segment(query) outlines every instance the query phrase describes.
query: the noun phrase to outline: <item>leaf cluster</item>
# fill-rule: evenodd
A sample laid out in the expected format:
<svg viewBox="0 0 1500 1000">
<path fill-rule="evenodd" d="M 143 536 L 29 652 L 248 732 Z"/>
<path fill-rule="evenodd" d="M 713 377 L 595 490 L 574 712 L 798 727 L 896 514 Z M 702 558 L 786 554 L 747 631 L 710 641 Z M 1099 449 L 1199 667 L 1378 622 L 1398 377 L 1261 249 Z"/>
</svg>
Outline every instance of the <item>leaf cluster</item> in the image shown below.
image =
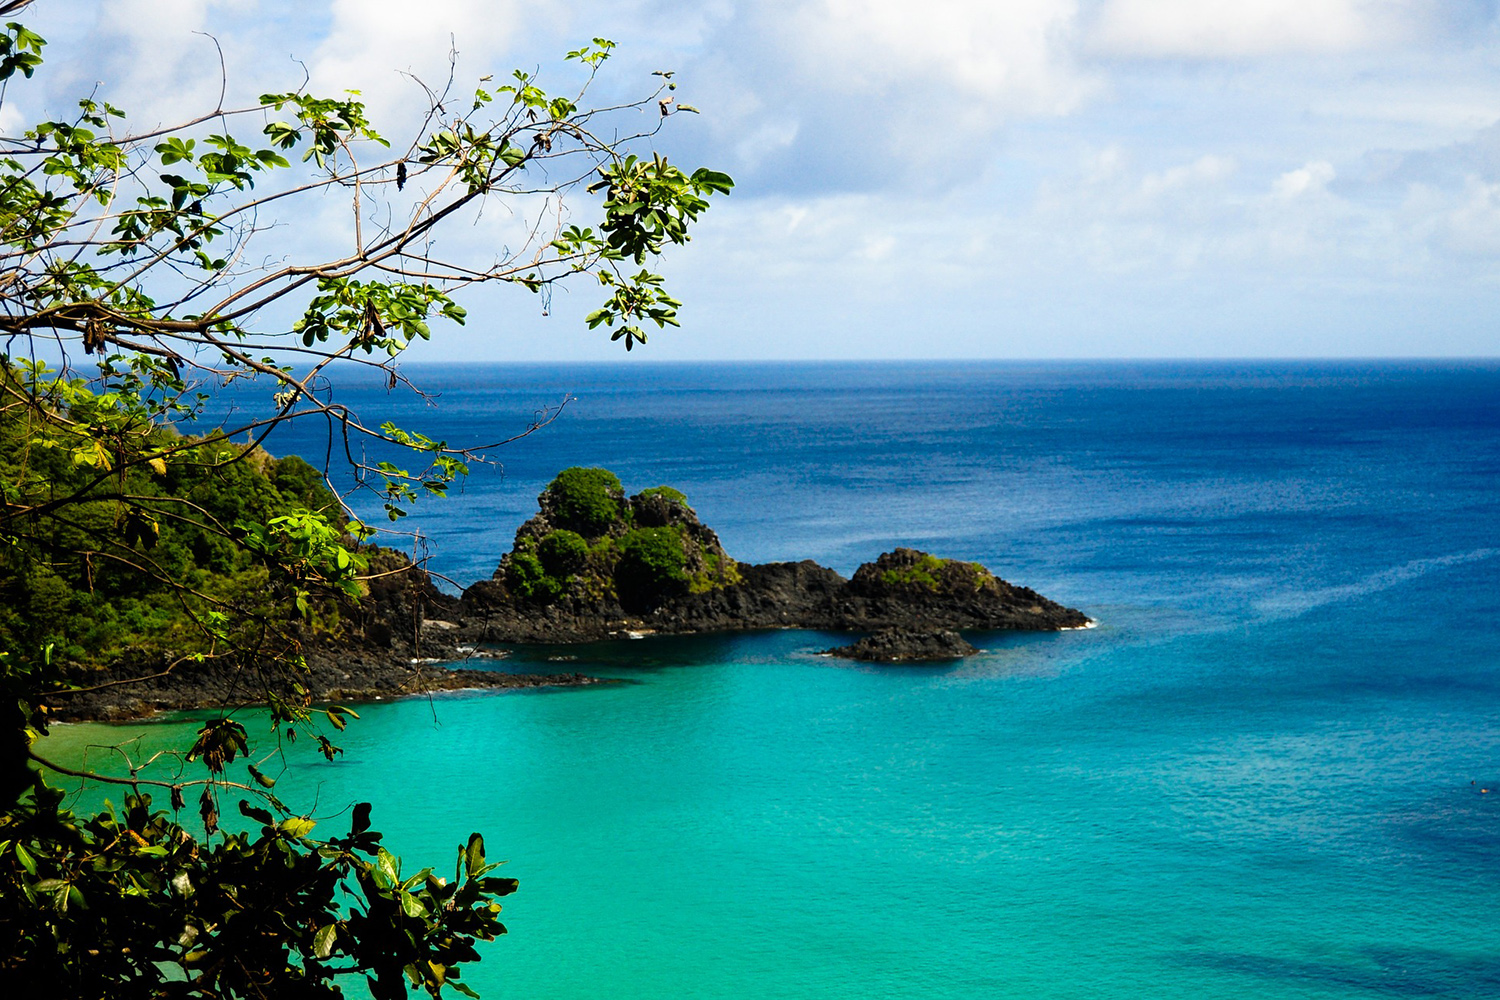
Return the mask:
<svg viewBox="0 0 1500 1000">
<path fill-rule="evenodd" d="M 401 861 L 381 845 L 382 835 L 370 829 L 370 805 L 355 805 L 348 833 L 324 841 L 312 837 L 315 821 L 239 801 L 239 810 L 252 830 L 226 833 L 210 847 L 137 788 L 125 796 L 124 807 L 81 818 L 63 806 L 61 793 L 36 779 L 0 819 L 0 933 L 9 944 L 0 964 L 9 988 L 71 996 L 124 997 L 343 996 L 341 981 L 360 978 L 376 1000 L 395 1000 L 418 988 L 436 997 L 444 986 L 476 996 L 461 980 L 462 965 L 479 957 L 474 945 L 505 933 L 496 899 L 515 891 L 516 880 L 496 877 L 477 833 L 460 849 L 452 880 L 436 876 L 429 867 L 404 876 Z"/>
</svg>

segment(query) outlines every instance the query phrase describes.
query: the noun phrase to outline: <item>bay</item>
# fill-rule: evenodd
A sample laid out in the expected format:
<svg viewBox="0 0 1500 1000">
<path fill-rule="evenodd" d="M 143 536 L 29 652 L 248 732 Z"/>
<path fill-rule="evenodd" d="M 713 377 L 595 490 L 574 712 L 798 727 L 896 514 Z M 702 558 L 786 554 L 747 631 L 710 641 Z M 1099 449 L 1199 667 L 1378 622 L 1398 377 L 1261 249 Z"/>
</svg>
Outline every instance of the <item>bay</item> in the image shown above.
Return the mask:
<svg viewBox="0 0 1500 1000">
<path fill-rule="evenodd" d="M 741 560 L 814 558 L 844 572 L 900 543 L 974 560 L 1096 617 L 1088 632 L 974 636 L 984 655 L 944 667 L 868 667 L 816 656 L 840 636 L 787 631 L 516 651 L 507 669 L 558 668 L 547 656 L 578 656 L 567 668 L 630 681 L 610 688 L 523 694 L 469 693 L 363 707 L 334 765 L 289 752 L 281 787 L 336 833 L 351 801 L 373 797 L 377 824 L 408 864 L 442 862 L 475 829 L 523 887 L 505 906 L 510 931 L 469 976 L 486 997 L 1498 997 L 1500 985 L 1491 879 L 1500 842 L 1500 578 L 1500 365 L 1490 362 L 990 363 L 409 367 L 436 405 L 415 405 L 370 380 L 342 385 L 339 401 L 451 443 L 509 436 L 539 407 L 576 395 L 554 424 L 500 451 L 503 467 L 478 467 L 462 493 L 410 516 L 453 588 L 489 575 L 546 480 L 567 464 L 607 465 L 630 489 L 675 484 Z M 131 727 L 63 726 L 48 742 L 55 757 L 107 759 L 94 745 L 167 746 L 191 721 Z M 302 430 L 269 443 L 317 461 L 330 442 Z"/>
</svg>

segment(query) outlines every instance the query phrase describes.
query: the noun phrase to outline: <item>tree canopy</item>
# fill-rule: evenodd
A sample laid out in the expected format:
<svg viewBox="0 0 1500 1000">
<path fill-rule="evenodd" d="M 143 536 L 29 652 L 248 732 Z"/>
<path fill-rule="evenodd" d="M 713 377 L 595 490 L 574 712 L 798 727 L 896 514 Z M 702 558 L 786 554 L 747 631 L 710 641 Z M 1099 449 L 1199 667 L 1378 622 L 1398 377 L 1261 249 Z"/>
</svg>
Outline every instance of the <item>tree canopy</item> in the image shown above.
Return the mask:
<svg viewBox="0 0 1500 1000">
<path fill-rule="evenodd" d="M 427 88 L 428 113 L 400 140 L 372 123 L 358 95 L 320 96 L 299 88 L 209 109 L 175 125 L 132 130 L 126 113 L 96 93 L 78 100 L 76 113 L 0 138 L 0 772 L 0 969 L 9 985 L 77 996 L 334 996 L 348 977 L 363 978 L 377 999 L 456 988 L 478 942 L 503 933 L 498 900 L 516 884 L 495 874 L 478 833 L 464 841 L 449 879 L 430 866 L 407 872 L 372 829 L 369 805 L 355 805 L 347 833 L 314 836 L 314 821 L 277 797 L 266 760 L 310 747 L 332 759 L 353 708 L 317 704 L 296 684 L 305 639 L 367 588 L 375 526 L 357 517 L 337 469 L 269 455 L 260 447 L 273 428 L 291 421 L 324 421 L 355 490 L 373 492 L 391 525 L 421 496 L 438 496 L 500 442 L 446 442 L 352 411 L 336 393 L 342 364 L 378 369 L 394 389 L 409 385 L 393 362 L 442 323 L 463 324 L 469 287 L 497 283 L 546 297 L 557 283 L 578 279 L 602 289 L 602 303 L 586 320 L 631 351 L 654 328 L 677 324 L 677 306 L 653 264 L 733 182 L 713 169 L 682 170 L 651 148 L 653 137 L 683 106 L 666 71 L 637 102 L 594 107 L 588 89 L 614 48 L 599 37 L 566 55 L 581 85 L 558 94 L 534 71 Z M 260 679 L 270 726 L 256 734 L 229 708 L 207 721 L 163 777 L 139 761 L 124 775 L 94 774 L 46 759 L 36 749 L 56 706 L 84 687 L 77 670 L 134 659 L 153 671 L 217 662 Z M 330 256 L 286 258 L 261 249 L 275 226 L 296 225 L 333 194 L 348 202 L 347 245 Z M 439 254 L 439 236 L 497 200 L 528 222 L 513 244 L 464 257 Z M 45 40 L 19 22 L 0 30 L 0 96 L 44 71 Z M 120 785 L 123 806 L 86 816 L 71 811 L 49 774 Z M 216 387 L 252 385 L 230 418 L 202 419 Z M 544 554 L 561 569 L 578 556 L 562 539 Z M 366 460 L 367 447 L 400 449 L 406 462 Z"/>
</svg>

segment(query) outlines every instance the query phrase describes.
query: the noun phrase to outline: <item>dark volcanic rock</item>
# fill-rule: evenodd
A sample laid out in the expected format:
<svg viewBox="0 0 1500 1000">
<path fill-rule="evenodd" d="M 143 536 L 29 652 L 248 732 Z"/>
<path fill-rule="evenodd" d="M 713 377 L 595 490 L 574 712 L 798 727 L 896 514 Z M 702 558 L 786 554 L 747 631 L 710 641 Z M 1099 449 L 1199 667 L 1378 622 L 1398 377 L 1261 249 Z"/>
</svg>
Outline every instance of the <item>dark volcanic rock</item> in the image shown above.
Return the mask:
<svg viewBox="0 0 1500 1000">
<path fill-rule="evenodd" d="M 348 702 L 401 697 L 459 689 L 581 686 L 601 681 L 578 673 L 529 675 L 442 666 L 444 662 L 480 661 L 494 655 L 459 642 L 457 624 L 449 620 L 460 602 L 436 589 L 427 574 L 397 552 L 370 550 L 373 578 L 368 583 L 369 592 L 359 603 L 343 607 L 336 630 L 311 632 L 299 636 L 308 672 L 291 676 L 278 672 L 266 675 L 242 666 L 185 660 L 172 667 L 167 659 L 128 654 L 104 668 L 63 667 L 63 680 L 81 690 L 55 693 L 49 700 L 52 718 L 62 721 L 134 719 L 162 711 L 264 704 L 268 687 L 287 695 L 290 681 L 301 683 L 315 702 Z"/>
<path fill-rule="evenodd" d="M 702 523 L 679 490 L 656 486 L 627 499 L 617 477 L 606 470 L 575 468 L 561 472 L 538 499 L 539 513 L 518 529 L 513 550 L 502 558 L 492 580 L 475 583 L 447 615 L 461 626 L 453 637 L 469 643 L 590 641 L 628 633 L 692 633 L 775 628 L 801 628 L 873 631 L 896 627 L 914 629 L 1056 630 L 1087 625 L 1088 616 L 996 577 L 978 563 L 944 559 L 902 547 L 858 568 L 851 581 L 811 561 L 749 565 L 731 559 L 712 530 Z"/>
<path fill-rule="evenodd" d="M 145 679 L 139 668 L 92 671 L 73 680 L 92 689 L 55 696 L 50 705 L 52 717 L 59 721 L 103 720 L 120 721 L 142 717 L 163 711 L 264 704 L 266 688 L 264 679 L 212 664 L 184 663 L 164 676 Z M 356 652 L 337 657 L 309 657 L 309 673 L 297 677 L 316 702 L 354 702 L 411 696 L 434 692 L 464 689 L 562 687 L 601 683 L 600 679 L 580 674 L 524 675 L 472 669 L 451 669 L 432 662 L 403 662 Z"/>
<path fill-rule="evenodd" d="M 830 655 L 859 660 L 886 662 L 954 660 L 979 652 L 956 631 L 940 629 L 931 630 L 891 628 L 861 639 L 850 645 L 825 650 Z"/>
<path fill-rule="evenodd" d="M 899 549 L 859 568 L 852 581 L 811 561 L 757 565 L 737 563 L 738 583 L 664 600 L 649 612 L 630 615 L 608 596 L 595 601 L 561 600 L 547 606 L 507 600 L 503 586 L 487 581 L 469 588 L 454 613 L 463 623 L 456 637 L 468 642 L 566 642 L 598 640 L 631 632 L 690 633 L 780 628 L 847 630 L 915 629 L 1056 630 L 1087 625 L 1088 617 L 1025 588 L 1008 584 L 976 564 L 943 560 L 909 549 Z"/>
<path fill-rule="evenodd" d="M 1089 620 L 1082 612 L 1062 606 L 1030 589 L 1008 583 L 977 563 L 943 559 L 913 549 L 901 547 L 859 567 L 848 585 L 848 598 L 843 608 L 847 621 L 867 628 L 941 626 L 951 628 L 1053 630 L 1085 626 Z"/>
</svg>

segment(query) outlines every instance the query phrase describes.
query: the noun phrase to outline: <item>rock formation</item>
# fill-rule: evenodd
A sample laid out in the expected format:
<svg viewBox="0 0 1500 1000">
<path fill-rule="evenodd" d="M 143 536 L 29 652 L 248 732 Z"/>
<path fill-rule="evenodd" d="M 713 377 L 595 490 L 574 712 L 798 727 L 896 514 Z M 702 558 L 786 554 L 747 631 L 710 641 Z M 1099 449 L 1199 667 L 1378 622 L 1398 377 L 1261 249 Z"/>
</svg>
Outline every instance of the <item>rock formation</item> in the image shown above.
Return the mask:
<svg viewBox="0 0 1500 1000">
<path fill-rule="evenodd" d="M 587 641 L 631 632 L 688 633 L 785 627 L 865 631 L 898 628 L 910 630 L 997 629 L 1056 630 L 1087 625 L 1086 615 L 1002 580 L 977 563 L 945 559 L 902 547 L 858 568 L 851 580 L 811 561 L 757 565 L 736 562 L 723 549 L 716 534 L 701 523 L 680 492 L 663 486 L 627 498 L 614 475 L 598 469 L 569 469 L 560 475 L 539 498 L 540 513 L 518 529 L 514 550 L 503 559 L 492 580 L 475 583 L 447 613 L 460 622 L 457 634 L 467 641 Z"/>
<path fill-rule="evenodd" d="M 826 650 L 831 655 L 865 661 L 888 662 L 939 661 L 959 659 L 977 653 L 977 649 L 969 643 L 957 631 L 893 628 L 882 630 L 848 645 Z"/>
</svg>

